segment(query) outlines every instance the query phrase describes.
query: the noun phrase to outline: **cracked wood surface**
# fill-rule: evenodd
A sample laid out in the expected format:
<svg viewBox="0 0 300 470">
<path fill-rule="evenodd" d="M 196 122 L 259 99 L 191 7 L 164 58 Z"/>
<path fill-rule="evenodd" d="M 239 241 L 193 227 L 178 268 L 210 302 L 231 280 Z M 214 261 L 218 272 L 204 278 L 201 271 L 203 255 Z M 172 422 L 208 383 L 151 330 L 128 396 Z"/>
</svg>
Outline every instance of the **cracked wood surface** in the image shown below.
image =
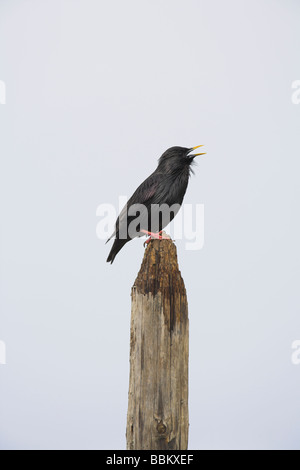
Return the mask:
<svg viewBox="0 0 300 470">
<path fill-rule="evenodd" d="M 127 449 L 132 450 L 148 449 L 153 450 L 186 450 L 188 442 L 188 365 L 189 343 L 188 312 L 186 290 L 178 266 L 176 248 L 172 240 L 152 240 L 146 248 L 142 265 L 132 289 L 132 301 L 130 347 L 130 373 L 126 438 L 127 436 Z"/>
</svg>

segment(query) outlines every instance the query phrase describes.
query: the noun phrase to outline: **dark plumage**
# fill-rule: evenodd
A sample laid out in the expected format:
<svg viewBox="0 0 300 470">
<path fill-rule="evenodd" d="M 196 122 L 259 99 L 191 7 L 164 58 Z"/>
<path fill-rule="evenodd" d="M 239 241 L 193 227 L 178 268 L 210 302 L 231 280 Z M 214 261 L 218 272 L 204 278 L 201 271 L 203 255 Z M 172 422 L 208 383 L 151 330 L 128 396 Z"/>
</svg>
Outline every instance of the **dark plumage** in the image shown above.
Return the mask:
<svg viewBox="0 0 300 470">
<path fill-rule="evenodd" d="M 138 187 L 121 212 L 116 222 L 115 231 L 107 241 L 115 236 L 114 242 L 106 262 L 113 262 L 116 255 L 126 243 L 135 237 L 138 237 L 146 235 L 141 230 L 152 232 L 159 232 L 175 217 L 181 205 L 186 191 L 194 157 L 203 153 L 191 155 L 191 151 L 201 146 L 198 146 L 190 149 L 176 146 L 172 147 L 165 151 L 159 159 L 157 169 Z M 172 206 L 176 204 L 174 211 L 161 213 L 159 209 L 165 204 Z M 131 233 L 131 226 L 137 222 L 137 215 L 139 221 L 137 230 Z M 144 206 L 137 208 L 135 204 L 141 204 Z M 139 209 L 137 213 L 135 209 Z"/>
</svg>

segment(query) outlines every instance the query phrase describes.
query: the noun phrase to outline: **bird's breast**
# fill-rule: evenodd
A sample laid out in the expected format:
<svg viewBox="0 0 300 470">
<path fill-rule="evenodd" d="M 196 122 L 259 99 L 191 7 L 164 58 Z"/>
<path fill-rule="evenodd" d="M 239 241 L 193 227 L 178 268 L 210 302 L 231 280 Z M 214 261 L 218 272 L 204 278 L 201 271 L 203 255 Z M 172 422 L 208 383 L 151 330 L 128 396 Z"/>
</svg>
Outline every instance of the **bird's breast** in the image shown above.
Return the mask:
<svg viewBox="0 0 300 470">
<path fill-rule="evenodd" d="M 188 175 L 179 175 L 178 177 L 173 179 L 170 183 L 168 188 L 168 192 L 166 196 L 167 201 L 166 202 L 171 205 L 174 204 L 182 204 L 183 199 L 186 192 L 187 187 L 188 183 Z"/>
</svg>

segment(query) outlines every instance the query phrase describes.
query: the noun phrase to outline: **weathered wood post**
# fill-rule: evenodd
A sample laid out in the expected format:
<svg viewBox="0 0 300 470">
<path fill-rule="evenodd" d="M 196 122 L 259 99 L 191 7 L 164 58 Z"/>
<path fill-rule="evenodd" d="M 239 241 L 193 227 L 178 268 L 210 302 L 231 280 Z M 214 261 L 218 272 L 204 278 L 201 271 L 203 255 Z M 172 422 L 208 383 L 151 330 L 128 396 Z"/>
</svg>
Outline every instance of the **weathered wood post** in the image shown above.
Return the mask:
<svg viewBox="0 0 300 470">
<path fill-rule="evenodd" d="M 188 311 L 186 291 L 178 266 L 176 248 L 172 240 L 152 240 L 145 251 L 143 262 L 132 290 L 131 334 L 130 345 L 130 378 L 126 437 L 128 450 L 164 450 L 168 449 L 187 450 L 189 421 L 188 414 L 188 364 L 189 344 Z"/>
</svg>

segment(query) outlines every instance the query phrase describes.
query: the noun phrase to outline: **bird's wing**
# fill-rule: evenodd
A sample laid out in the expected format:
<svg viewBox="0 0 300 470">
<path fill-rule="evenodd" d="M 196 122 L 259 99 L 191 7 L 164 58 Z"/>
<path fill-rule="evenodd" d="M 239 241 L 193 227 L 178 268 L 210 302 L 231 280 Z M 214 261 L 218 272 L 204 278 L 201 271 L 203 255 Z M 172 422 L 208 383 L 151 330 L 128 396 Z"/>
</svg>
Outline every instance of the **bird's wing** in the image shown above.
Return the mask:
<svg viewBox="0 0 300 470">
<path fill-rule="evenodd" d="M 116 226 L 115 230 L 112 234 L 107 241 L 119 233 L 119 227 L 124 224 L 128 225 L 136 216 L 128 216 L 128 212 L 129 208 L 135 204 L 142 204 L 148 207 L 159 202 L 159 194 L 161 185 L 163 181 L 163 174 L 154 172 L 138 187 L 126 204 L 123 208 L 116 222 Z M 146 221 L 146 212 L 142 218 Z"/>
<path fill-rule="evenodd" d="M 128 206 L 135 204 L 144 204 L 155 203 L 155 196 L 157 196 L 158 190 L 161 184 L 163 179 L 163 173 L 154 172 L 139 186 L 132 196 L 128 202 Z"/>
</svg>

